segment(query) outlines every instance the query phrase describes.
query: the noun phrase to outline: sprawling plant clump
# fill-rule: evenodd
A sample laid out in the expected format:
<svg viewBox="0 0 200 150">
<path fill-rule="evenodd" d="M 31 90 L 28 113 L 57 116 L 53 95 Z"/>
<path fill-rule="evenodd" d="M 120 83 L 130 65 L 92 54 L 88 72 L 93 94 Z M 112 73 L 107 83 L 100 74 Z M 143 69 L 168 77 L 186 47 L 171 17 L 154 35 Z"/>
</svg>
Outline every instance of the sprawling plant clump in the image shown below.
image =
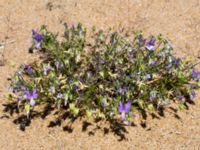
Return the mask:
<svg viewBox="0 0 200 150">
<path fill-rule="evenodd" d="M 173 49 L 169 41 L 165 39 L 160 35 L 157 37 L 152 36 L 144 38 L 142 32 L 136 32 L 133 38 L 124 36 L 117 32 L 111 32 L 111 29 L 107 32 L 94 30 L 90 40 L 86 40 L 86 29 L 80 24 L 70 27 L 65 23 L 65 31 L 62 42 L 59 42 L 56 35 L 50 32 L 43 25 L 40 31 L 32 30 L 33 43 L 32 48 L 41 52 L 45 57 L 42 63 L 37 63 L 22 65 L 12 78 L 11 85 L 12 94 L 11 98 L 18 102 L 19 110 L 25 110 L 29 117 L 31 112 L 36 106 L 46 104 L 50 105 L 56 109 L 61 109 L 66 111 L 75 116 L 84 115 L 89 117 L 109 119 L 116 119 L 128 124 L 132 122 L 134 113 L 138 109 L 142 109 L 146 111 L 156 111 L 158 108 L 167 106 L 172 102 L 176 103 L 180 109 L 184 108 L 187 101 L 194 101 L 195 95 L 195 91 L 200 85 L 200 75 L 198 71 L 194 69 L 194 65 L 189 61 L 184 60 L 175 56 Z"/>
</svg>

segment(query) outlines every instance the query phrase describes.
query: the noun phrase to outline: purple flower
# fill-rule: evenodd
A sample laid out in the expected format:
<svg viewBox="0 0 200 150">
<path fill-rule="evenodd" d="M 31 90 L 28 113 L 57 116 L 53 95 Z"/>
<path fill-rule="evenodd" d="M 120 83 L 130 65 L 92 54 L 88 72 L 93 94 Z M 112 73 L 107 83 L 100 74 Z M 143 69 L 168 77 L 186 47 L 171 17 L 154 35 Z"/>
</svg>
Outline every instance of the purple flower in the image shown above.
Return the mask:
<svg viewBox="0 0 200 150">
<path fill-rule="evenodd" d="M 191 91 L 189 95 L 190 100 L 195 100 L 193 99 L 197 96 L 196 95 L 195 91 Z"/>
<path fill-rule="evenodd" d="M 23 98 L 19 97 L 18 96 L 17 101 L 21 101 L 22 99 Z"/>
<path fill-rule="evenodd" d="M 59 99 L 63 98 L 63 94 L 59 93 L 57 95 L 58 100 Z"/>
<path fill-rule="evenodd" d="M 165 54 L 163 53 L 158 53 L 157 56 L 161 59 L 165 58 Z"/>
<path fill-rule="evenodd" d="M 41 34 L 40 34 L 34 30 L 32 30 L 32 37 L 35 42 L 35 48 L 38 49 L 41 45 L 41 43 L 44 38 L 45 37 Z"/>
<path fill-rule="evenodd" d="M 33 68 L 29 65 L 25 65 L 24 69 L 27 70 L 31 70 Z"/>
<path fill-rule="evenodd" d="M 155 44 L 156 40 L 157 39 L 153 38 L 151 40 L 146 43 L 146 47 L 149 51 L 153 51 L 155 48 Z"/>
<path fill-rule="evenodd" d="M 100 59 L 99 64 L 103 65 L 105 63 L 102 59 L 101 61 Z"/>
<path fill-rule="evenodd" d="M 156 98 L 156 92 L 155 91 L 151 91 L 150 93 L 149 100 L 152 101 Z"/>
<path fill-rule="evenodd" d="M 121 100 L 119 103 L 118 110 L 121 114 L 121 118 L 124 122 L 125 119 L 125 115 L 129 112 L 131 106 L 131 102 L 127 102 L 124 107 L 124 105 L 123 104 Z"/>
<path fill-rule="evenodd" d="M 20 86 L 21 90 L 23 90 L 24 91 L 28 89 L 24 86 L 22 85 Z"/>
<path fill-rule="evenodd" d="M 105 107 L 107 106 L 107 100 L 105 99 L 103 99 L 102 103 L 102 107 L 106 108 Z"/>
<path fill-rule="evenodd" d="M 32 75 L 32 67 L 29 65 L 25 65 L 24 69 L 26 72 L 27 73 L 30 75 L 31 73 Z"/>
<path fill-rule="evenodd" d="M 25 99 L 36 99 L 38 97 L 36 89 L 35 88 L 32 92 L 30 91 L 26 91 L 25 94 Z"/>
<path fill-rule="evenodd" d="M 73 85 L 73 90 L 77 92 L 79 90 L 79 86 L 77 85 Z"/>
<path fill-rule="evenodd" d="M 196 79 L 198 79 L 199 75 L 199 72 L 197 70 L 193 69 L 191 75 L 190 74 L 191 78 Z"/>
<path fill-rule="evenodd" d="M 79 98 L 77 98 L 76 101 L 77 104 L 79 105 L 81 101 L 81 99 Z"/>
<path fill-rule="evenodd" d="M 144 76 L 144 79 L 147 80 L 152 79 L 152 75 L 150 74 L 148 74 Z"/>
<path fill-rule="evenodd" d="M 32 92 L 30 91 L 25 91 L 25 99 L 30 100 L 30 105 L 33 106 L 35 105 L 35 100 L 33 99 L 37 99 L 38 95 L 36 90 L 35 88 Z"/>
<path fill-rule="evenodd" d="M 177 66 L 179 66 L 181 61 L 181 59 L 179 58 L 173 58 L 173 61 L 172 62 Z"/>
<path fill-rule="evenodd" d="M 180 95 L 179 97 L 178 95 L 178 100 L 182 101 L 184 98 L 184 96 Z"/>
<path fill-rule="evenodd" d="M 48 75 L 47 74 L 51 69 L 52 68 L 48 65 L 44 67 L 43 70 L 44 75 Z"/>
<path fill-rule="evenodd" d="M 146 40 L 146 39 L 141 36 L 138 37 L 139 45 L 141 46 L 145 44 Z"/>
<path fill-rule="evenodd" d="M 69 84 L 72 84 L 73 82 L 73 80 L 69 80 Z"/>
<path fill-rule="evenodd" d="M 41 42 L 43 39 L 45 37 L 34 30 L 32 30 L 33 39 L 37 41 L 37 42 Z"/>
<path fill-rule="evenodd" d="M 151 61 L 150 65 L 156 65 L 157 63 L 157 61 Z"/>
<path fill-rule="evenodd" d="M 172 67 L 172 63 L 168 63 L 165 67 L 167 69 L 171 69 Z"/>
<path fill-rule="evenodd" d="M 34 106 L 36 102 L 35 101 L 34 99 L 30 99 L 30 105 L 33 106 Z"/>
<path fill-rule="evenodd" d="M 128 88 L 129 87 L 123 87 L 125 88 L 121 88 L 116 91 L 116 93 L 118 93 L 122 95 L 124 95 Z"/>
</svg>

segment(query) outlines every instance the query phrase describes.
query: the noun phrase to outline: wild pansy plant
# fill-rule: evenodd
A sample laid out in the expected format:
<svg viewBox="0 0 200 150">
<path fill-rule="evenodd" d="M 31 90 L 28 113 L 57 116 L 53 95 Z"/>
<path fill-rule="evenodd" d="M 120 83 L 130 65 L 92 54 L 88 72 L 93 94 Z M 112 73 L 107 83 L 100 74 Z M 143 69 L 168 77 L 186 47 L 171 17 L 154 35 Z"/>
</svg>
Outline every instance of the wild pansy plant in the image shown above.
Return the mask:
<svg viewBox="0 0 200 150">
<path fill-rule="evenodd" d="M 171 43 L 160 35 L 158 37 L 152 36 L 145 38 L 141 32 L 135 32 L 133 37 L 128 38 L 117 32 L 104 32 L 103 30 L 97 31 L 93 30 L 91 37 L 87 36 L 89 40 L 86 39 L 86 29 L 80 24 L 70 27 L 65 23 L 65 31 L 61 42 L 57 40 L 58 34 L 54 34 L 47 30 L 46 26 L 42 26 L 40 31 L 32 31 L 33 44 L 32 48 L 36 49 L 45 56 L 42 63 L 37 63 L 22 65 L 13 77 L 11 82 L 12 98 L 19 103 L 19 108 L 26 111 L 29 116 L 32 109 L 37 106 L 46 104 L 59 109 L 65 110 L 75 116 L 84 115 L 88 117 L 111 119 L 116 119 L 128 124 L 134 121 L 134 112 L 137 108 L 146 111 L 156 111 L 158 108 L 167 106 L 172 102 L 178 103 L 179 108 L 184 108 L 187 101 L 193 101 L 196 95 L 195 91 L 200 85 L 200 75 L 191 62 L 182 59 L 175 56 Z"/>
</svg>

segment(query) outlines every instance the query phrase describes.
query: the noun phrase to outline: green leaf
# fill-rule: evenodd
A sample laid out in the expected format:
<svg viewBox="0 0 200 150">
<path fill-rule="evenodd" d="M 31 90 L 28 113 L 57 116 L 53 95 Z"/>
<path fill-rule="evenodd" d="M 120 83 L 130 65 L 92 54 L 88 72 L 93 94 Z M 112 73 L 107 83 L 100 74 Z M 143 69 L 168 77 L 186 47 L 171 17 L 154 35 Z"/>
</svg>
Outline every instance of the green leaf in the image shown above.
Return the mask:
<svg viewBox="0 0 200 150">
<path fill-rule="evenodd" d="M 99 87 L 100 89 L 104 89 L 102 84 L 100 84 Z"/>
<path fill-rule="evenodd" d="M 68 100 L 69 96 L 69 94 L 67 93 L 64 94 L 64 99 L 67 100 Z"/>
<path fill-rule="evenodd" d="M 117 76 L 117 74 L 114 74 L 110 72 L 108 72 L 108 73 L 111 77 L 116 78 Z"/>
<path fill-rule="evenodd" d="M 200 81 L 198 81 L 197 84 L 200 89 Z"/>
<path fill-rule="evenodd" d="M 86 116 L 90 118 L 92 116 L 92 112 L 88 110 L 86 110 Z"/>
<path fill-rule="evenodd" d="M 74 103 L 70 103 L 69 106 L 70 109 L 74 115 L 77 115 L 79 112 L 79 108 L 76 107 Z"/>
<path fill-rule="evenodd" d="M 144 107 L 144 104 L 142 100 L 138 100 L 137 102 L 139 107 L 142 108 Z"/>
<path fill-rule="evenodd" d="M 154 109 L 154 108 L 153 104 L 148 104 L 147 107 L 148 110 L 152 112 Z"/>
<path fill-rule="evenodd" d="M 101 71 L 99 72 L 100 76 L 104 78 L 105 76 L 105 75 L 104 71 Z"/>
<path fill-rule="evenodd" d="M 74 110 L 75 108 L 75 104 L 74 103 L 70 103 L 69 106 L 70 110 Z"/>
<path fill-rule="evenodd" d="M 180 103 L 179 105 L 179 109 L 182 110 L 186 109 L 186 107 L 184 103 Z"/>
<path fill-rule="evenodd" d="M 30 104 L 26 102 L 25 105 L 25 110 L 28 115 L 30 111 Z"/>
<path fill-rule="evenodd" d="M 73 111 L 74 115 L 78 115 L 79 111 L 78 107 L 77 109 L 76 107 Z"/>
<path fill-rule="evenodd" d="M 81 58 L 80 54 L 79 53 L 76 57 L 76 63 L 80 62 Z"/>
</svg>

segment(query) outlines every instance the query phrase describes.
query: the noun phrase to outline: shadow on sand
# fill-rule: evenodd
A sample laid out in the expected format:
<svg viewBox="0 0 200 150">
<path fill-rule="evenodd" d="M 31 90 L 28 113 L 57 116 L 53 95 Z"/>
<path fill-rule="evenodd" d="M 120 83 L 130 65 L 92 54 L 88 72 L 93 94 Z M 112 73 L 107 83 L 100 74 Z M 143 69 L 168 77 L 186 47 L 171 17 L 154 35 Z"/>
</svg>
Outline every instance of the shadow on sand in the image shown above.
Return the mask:
<svg viewBox="0 0 200 150">
<path fill-rule="evenodd" d="M 29 118 L 27 118 L 27 116 L 23 114 L 19 114 L 17 103 L 12 102 L 14 103 L 11 103 L 3 104 L 4 109 L 4 113 L 0 118 L 1 119 L 8 118 L 14 118 L 13 123 L 20 126 L 20 130 L 25 131 L 26 127 L 30 126 L 32 120 L 37 117 L 44 119 L 49 115 L 54 115 L 58 116 L 57 118 L 49 122 L 48 127 L 48 128 L 52 128 L 58 126 L 62 127 L 61 126 L 64 121 L 67 120 L 67 125 L 62 126 L 64 132 L 72 133 L 73 131 L 73 123 L 78 119 L 82 119 L 82 132 L 86 132 L 89 136 L 94 136 L 96 132 L 98 130 L 102 131 L 104 135 L 106 135 L 110 133 L 114 134 L 118 139 L 119 141 L 126 140 L 126 134 L 128 134 L 128 132 L 125 125 L 116 120 L 108 120 L 109 126 L 105 127 L 98 124 L 103 122 L 103 120 L 97 118 L 93 121 L 92 122 L 86 121 L 84 120 L 82 115 L 75 117 L 68 112 L 64 110 L 62 114 L 60 111 L 55 111 L 55 108 L 52 107 L 48 105 L 44 107 L 43 111 L 32 111 Z M 155 112 L 149 114 L 143 109 L 139 109 L 139 111 L 142 117 L 140 125 L 145 129 L 148 131 L 146 122 L 147 117 L 150 116 L 154 119 L 158 119 L 165 118 L 165 108 L 161 107 Z M 166 109 L 170 109 L 176 119 L 181 119 L 179 115 L 177 113 L 178 110 L 170 106 Z M 185 106 L 186 106 L 186 109 L 190 109 L 189 108 L 188 104 L 193 104 L 195 103 L 187 102 Z M 93 129 L 89 131 L 88 129 L 90 126 L 94 128 Z M 13 115 L 14 114 L 18 114 L 17 117 L 12 117 Z M 137 126 L 136 124 L 132 123 L 131 126 Z"/>
</svg>

